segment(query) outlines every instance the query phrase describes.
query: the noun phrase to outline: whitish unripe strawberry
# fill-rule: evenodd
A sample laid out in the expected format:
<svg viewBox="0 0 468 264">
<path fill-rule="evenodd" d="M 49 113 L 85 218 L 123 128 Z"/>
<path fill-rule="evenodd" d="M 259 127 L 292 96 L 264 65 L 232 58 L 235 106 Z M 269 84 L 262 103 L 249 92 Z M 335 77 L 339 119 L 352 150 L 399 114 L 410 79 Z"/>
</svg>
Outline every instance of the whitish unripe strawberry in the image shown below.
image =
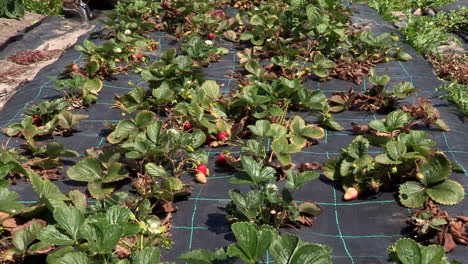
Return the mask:
<svg viewBox="0 0 468 264">
<path fill-rule="evenodd" d="M 357 198 L 359 193 L 357 189 L 353 187 L 349 187 L 346 191 L 344 195 L 344 200 L 353 200 Z"/>
<path fill-rule="evenodd" d="M 205 174 L 199 171 L 199 172 L 196 173 L 196 181 L 203 184 L 207 183 L 207 178 Z"/>
</svg>

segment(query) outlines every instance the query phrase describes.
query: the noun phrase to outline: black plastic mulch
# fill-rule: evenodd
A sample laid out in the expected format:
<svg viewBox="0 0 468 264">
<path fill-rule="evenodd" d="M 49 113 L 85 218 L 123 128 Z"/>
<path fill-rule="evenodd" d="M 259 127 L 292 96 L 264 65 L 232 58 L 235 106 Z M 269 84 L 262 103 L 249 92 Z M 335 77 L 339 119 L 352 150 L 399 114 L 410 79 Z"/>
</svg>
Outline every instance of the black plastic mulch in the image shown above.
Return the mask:
<svg viewBox="0 0 468 264">
<path fill-rule="evenodd" d="M 405 222 L 411 211 L 399 205 L 393 193 L 382 193 L 366 198 L 348 202 L 342 200 L 343 191 L 322 177 L 308 184 L 294 194 L 296 200 L 316 200 L 324 209 L 324 213 L 318 217 L 316 223 L 312 228 L 284 229 L 282 231 L 296 234 L 306 241 L 325 244 L 331 247 L 334 263 L 346 264 L 351 263 L 388 263 L 387 247 L 405 234 Z M 193 184 L 193 192 L 188 200 L 177 202 L 178 211 L 174 217 L 172 235 L 175 245 L 170 251 L 164 251 L 163 260 L 184 263 L 176 257 L 187 251 L 200 248 L 213 249 L 228 245 L 233 239 L 223 208 L 229 200 L 228 190 L 235 188 L 246 190 L 246 186 L 235 186 L 228 183 L 231 172 L 214 165 L 216 157 L 223 149 L 207 149 L 209 156 L 209 167 L 212 173 L 207 185 L 193 183 L 193 178 L 188 176 L 183 179 Z M 468 128 L 465 117 L 446 101 L 438 99 L 434 91 L 441 83 L 434 75 L 431 66 L 409 46 L 403 44 L 405 51 L 413 55 L 413 60 L 406 62 L 393 61 L 376 66 L 377 73 L 389 75 L 393 83 L 408 81 L 421 90 L 414 96 L 407 98 L 405 102 L 415 103 L 418 95 L 431 99 L 440 112 L 442 117 L 453 130 L 447 133 L 434 128 L 417 127 L 426 130 L 437 143 L 437 147 L 444 151 L 450 159 L 464 168 L 468 168 L 468 147 L 466 143 Z M 78 127 L 78 131 L 68 138 L 54 137 L 67 147 L 83 153 L 88 148 L 105 146 L 105 138 L 108 132 L 102 122 L 117 122 L 122 118 L 120 110 L 110 108 L 114 101 L 114 94 L 124 94 L 130 90 L 128 81 L 141 82 L 137 74 L 127 74 L 110 81 L 106 81 L 97 103 L 86 109 L 76 111 L 90 115 Z M 54 90 L 48 76 L 56 76 L 67 64 L 81 60 L 80 54 L 72 49 L 55 63 L 43 69 L 33 81 L 23 86 L 12 98 L 0 113 L 0 129 L 20 120 L 22 111 L 30 105 L 45 100 L 50 100 L 60 97 L 60 93 Z M 332 157 L 339 155 L 339 149 L 348 145 L 355 136 L 351 130 L 350 122 L 366 124 L 371 120 L 384 117 L 373 113 L 349 111 L 335 115 L 336 119 L 347 129 L 337 132 L 328 131 L 319 144 L 305 149 L 293 156 L 296 163 L 317 161 L 321 163 Z M 229 71 L 237 68 L 236 51 L 231 43 L 220 43 L 230 48 L 231 53 L 222 57 L 220 61 L 209 66 L 205 71 L 208 75 L 206 79 L 215 79 L 222 85 L 225 93 L 236 88 L 236 82 L 225 76 Z M 393 30 L 392 26 L 382 20 L 374 10 L 365 5 L 356 4 L 355 23 L 371 23 L 373 31 L 377 34 Z M 334 80 L 322 83 L 307 79 L 306 86 L 312 89 L 320 89 L 328 95 L 335 91 L 347 91 L 350 87 L 364 92 L 368 84 L 368 80 L 360 85 L 341 80 Z M 152 33 L 151 36 L 160 43 L 159 51 L 149 54 L 154 60 L 167 48 L 175 46 L 176 42 L 163 33 Z M 33 203 L 36 198 L 30 185 L 19 184 L 10 188 L 20 193 L 22 200 L 26 203 Z M 85 185 L 67 179 L 63 172 L 61 179 L 54 182 L 64 191 L 75 189 L 86 190 Z M 454 215 L 468 215 L 468 202 L 463 202 L 458 205 L 444 208 Z M 448 257 L 462 261 L 468 258 L 468 252 L 465 247 L 459 247 Z M 458 181 L 468 189 L 468 176 L 465 169 L 465 174 L 453 174 L 452 178 Z M 307 120 L 312 121 L 316 119 L 312 114 L 300 113 Z M 19 142 L 15 138 L 9 142 L 9 147 L 17 147 Z M 7 137 L 0 135 L 0 141 L 6 141 Z M 271 258 L 267 255 L 267 262 L 272 263 Z M 376 154 L 378 149 L 372 149 Z"/>
</svg>

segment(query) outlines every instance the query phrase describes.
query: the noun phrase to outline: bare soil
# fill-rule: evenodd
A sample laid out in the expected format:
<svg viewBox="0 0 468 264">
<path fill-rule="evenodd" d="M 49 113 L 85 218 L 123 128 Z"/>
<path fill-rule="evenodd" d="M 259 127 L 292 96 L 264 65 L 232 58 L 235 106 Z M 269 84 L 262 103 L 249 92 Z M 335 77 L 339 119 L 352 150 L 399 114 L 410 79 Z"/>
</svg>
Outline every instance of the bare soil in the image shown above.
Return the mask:
<svg viewBox="0 0 468 264">
<path fill-rule="evenodd" d="M 27 28 L 39 22 L 44 17 L 43 15 L 26 12 L 25 17 L 19 20 L 17 19 L 0 18 L 0 45 L 2 44 L 10 38 L 16 36 Z"/>
<path fill-rule="evenodd" d="M 0 87 L 0 110 L 6 102 L 14 93 L 19 85 L 32 80 L 40 70 L 56 61 L 62 54 L 65 50 L 76 43 L 79 37 L 85 34 L 95 27 L 88 24 L 82 24 L 75 21 L 63 20 L 63 26 L 53 34 L 57 37 L 49 39 L 34 50 L 19 52 L 15 54 L 7 54 L 10 59 L 0 60 Z M 33 21 L 38 21 L 44 17 L 41 15 L 28 13 L 22 20 L 6 19 L 0 19 L 0 46 L 11 37 L 13 37 L 21 32 L 29 26 L 33 25 Z M 25 64 L 14 62 L 16 58 L 24 56 L 24 53 L 37 54 L 44 54 L 44 57 L 30 63 Z"/>
</svg>

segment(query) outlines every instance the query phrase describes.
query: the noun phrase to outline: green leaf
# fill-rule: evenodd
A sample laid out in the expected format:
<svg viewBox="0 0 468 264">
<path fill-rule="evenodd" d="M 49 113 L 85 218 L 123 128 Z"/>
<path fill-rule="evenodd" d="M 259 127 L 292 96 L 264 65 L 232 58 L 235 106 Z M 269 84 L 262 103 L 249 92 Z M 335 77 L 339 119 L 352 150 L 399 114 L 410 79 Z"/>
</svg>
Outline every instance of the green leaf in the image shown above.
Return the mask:
<svg viewBox="0 0 468 264">
<path fill-rule="evenodd" d="M 342 158 L 334 158 L 327 160 L 324 164 L 322 169 L 325 176 L 331 180 L 336 180 L 339 176 L 339 171 L 340 165 L 342 161 Z"/>
<path fill-rule="evenodd" d="M 87 91 L 93 91 L 97 92 L 101 91 L 103 86 L 103 82 L 98 78 L 90 78 L 92 79 L 87 79 L 83 86 L 83 89 Z"/>
<path fill-rule="evenodd" d="M 235 261 L 227 261 L 228 257 L 224 249 L 220 248 L 215 252 L 214 253 L 210 251 L 203 249 L 201 249 L 193 250 L 182 255 L 179 258 L 191 264 L 214 264 L 219 263 L 228 264 L 233 262 Z"/>
<path fill-rule="evenodd" d="M 259 25 L 263 25 L 265 24 L 265 20 L 264 17 L 263 17 L 259 15 L 256 14 L 252 16 L 250 20 L 250 24 L 255 25 L 253 26 Z"/>
<path fill-rule="evenodd" d="M 446 180 L 442 182 L 431 187 L 427 189 L 427 193 L 429 197 L 438 203 L 445 205 L 452 205 L 456 204 L 460 202 L 464 199 L 464 190 L 463 186 L 459 183 L 455 181 L 450 180 Z"/>
<path fill-rule="evenodd" d="M 102 179 L 103 175 L 102 174 L 103 167 L 99 161 L 90 157 L 86 157 L 68 169 L 67 174 L 69 178 L 77 181 L 92 182 Z"/>
<path fill-rule="evenodd" d="M 109 195 L 114 191 L 114 187 L 107 185 L 104 184 L 100 182 L 89 182 L 88 185 L 88 190 L 91 195 L 95 198 L 98 199 L 102 199 Z"/>
<path fill-rule="evenodd" d="M 323 211 L 323 209 L 318 205 L 314 202 L 303 202 L 297 208 L 300 213 L 305 214 L 311 216 L 316 216 L 320 215 Z"/>
<path fill-rule="evenodd" d="M 86 211 L 87 205 L 88 205 L 87 201 L 87 197 L 85 194 L 78 190 L 73 190 L 68 193 L 68 194 L 74 205 L 80 212 L 84 214 Z"/>
<path fill-rule="evenodd" d="M 174 60 L 174 63 L 176 63 L 179 69 L 182 70 L 189 70 L 191 67 L 193 63 L 193 61 L 190 57 L 182 55 L 181 56 L 177 56 Z"/>
<path fill-rule="evenodd" d="M 145 165 L 145 169 L 146 173 L 152 177 L 167 177 L 168 175 L 166 170 L 161 166 L 157 165 L 153 163 L 148 163 L 146 164 Z"/>
<path fill-rule="evenodd" d="M 397 160 L 401 158 L 406 152 L 406 144 L 396 141 L 389 141 L 386 145 L 386 150 L 388 154 L 393 160 Z"/>
<path fill-rule="evenodd" d="M 385 119 L 385 128 L 386 126 L 388 132 L 390 132 L 402 127 L 409 122 L 410 119 L 408 114 L 404 112 L 401 110 L 397 110 L 388 114 L 386 118 Z"/>
<path fill-rule="evenodd" d="M 160 262 L 160 252 L 159 248 L 151 247 L 147 247 L 142 250 L 136 251 L 136 252 L 133 258 L 132 264 L 155 264 Z"/>
<path fill-rule="evenodd" d="M 399 190 L 399 195 L 400 201 L 404 206 L 412 208 L 415 208 L 423 206 L 424 202 L 427 200 L 428 196 L 426 192 L 425 193 L 425 188 L 420 183 L 413 181 L 408 181 L 403 184 L 400 185 Z"/>
<path fill-rule="evenodd" d="M 122 164 L 115 162 L 111 162 L 107 169 L 107 173 L 105 176 L 102 180 L 102 183 L 109 183 L 118 181 L 128 177 L 128 172 Z"/>
<path fill-rule="evenodd" d="M 413 59 L 411 55 L 407 53 L 402 51 L 401 49 L 397 54 L 397 59 L 402 61 L 406 61 L 411 60 Z"/>
<path fill-rule="evenodd" d="M 445 155 L 441 152 L 437 152 L 427 159 L 428 160 L 423 161 L 419 168 L 418 172 L 423 174 L 424 178 L 420 181 L 427 185 L 434 184 L 444 180 L 450 176 L 451 170 L 451 164 Z"/>
<path fill-rule="evenodd" d="M 62 207 L 54 209 L 54 219 L 56 220 L 60 227 L 64 229 L 74 240 L 78 240 L 78 233 L 80 228 L 84 222 L 84 216 L 77 208 L 67 207 Z"/>
<path fill-rule="evenodd" d="M 375 130 L 382 132 L 385 132 L 388 133 L 392 131 L 388 131 L 386 127 L 384 122 L 381 120 L 373 120 L 369 122 L 369 127 L 370 127 Z"/>
<path fill-rule="evenodd" d="M 155 121 L 156 114 L 152 112 L 147 110 L 143 110 L 136 115 L 135 119 L 135 123 L 138 128 L 146 128 L 154 119 Z"/>
<path fill-rule="evenodd" d="M 396 242 L 396 243 L 395 247 L 398 258 L 402 264 L 417 264 L 421 263 L 422 264 L 424 262 L 421 262 L 422 258 L 421 252 L 418 244 L 412 240 L 410 239 L 401 239 Z"/>
<path fill-rule="evenodd" d="M 161 135 L 161 131 L 163 124 L 163 122 L 161 121 L 155 121 L 151 123 L 147 128 L 146 134 L 148 138 L 149 139 L 154 143 L 158 143 Z"/>
<path fill-rule="evenodd" d="M 108 142 L 112 144 L 117 144 L 128 137 L 129 135 L 138 131 L 138 129 L 136 125 L 133 121 L 129 120 L 123 120 L 118 123 L 113 132 L 108 135 L 107 138 Z"/>
<path fill-rule="evenodd" d="M 84 239 L 88 240 L 90 250 L 94 252 L 102 254 L 106 254 L 112 252 L 123 233 L 123 228 L 118 224 L 108 224 L 100 222 L 98 223 L 86 223 L 80 227 L 80 233 Z"/>
<path fill-rule="evenodd" d="M 254 134 L 260 137 L 268 137 L 268 133 L 270 129 L 270 122 L 267 120 L 258 120 L 257 122 L 256 120 L 255 126 L 251 125 L 248 126 L 248 127 L 252 132 Z"/>
<path fill-rule="evenodd" d="M 217 100 L 220 96 L 220 87 L 218 83 L 217 85 L 217 82 L 213 80 L 207 80 L 201 85 L 200 89 L 204 91 L 206 96 L 210 98 L 212 100 Z"/>
<path fill-rule="evenodd" d="M 380 154 L 375 157 L 375 161 L 382 164 L 396 164 L 398 163 L 391 159 L 390 159 L 387 154 Z"/>
<path fill-rule="evenodd" d="M 312 180 L 317 179 L 320 175 L 320 173 L 311 171 L 306 171 L 298 174 L 291 170 L 289 170 L 287 174 L 286 183 L 286 187 L 290 189 L 295 190 L 302 188 L 303 185 L 308 182 Z"/>
<path fill-rule="evenodd" d="M 86 71 L 89 76 L 96 74 L 100 67 L 99 62 L 96 60 L 90 60 L 86 66 Z M 87 47 L 88 51 L 90 50 Z"/>
<path fill-rule="evenodd" d="M 19 195 L 15 192 L 9 190 L 9 189 L 0 187 L 0 212 L 4 212 L 10 214 L 14 214 L 18 212 L 24 208 L 24 205 L 16 201 L 17 198 L 18 200 Z"/>
<path fill-rule="evenodd" d="M 127 222 L 130 218 L 131 211 L 128 208 L 115 205 L 111 207 L 106 210 L 106 217 L 107 223 L 112 224 L 123 224 Z"/>
<path fill-rule="evenodd" d="M 31 220 L 31 221 L 27 223 L 27 227 L 17 231 L 13 234 L 13 237 L 12 242 L 16 249 L 17 249 L 22 252 L 25 252 L 26 250 L 33 241 L 36 240 L 39 234 L 43 228 L 45 224 L 45 223 L 40 220 Z"/>
<path fill-rule="evenodd" d="M 62 194 L 58 187 L 48 180 L 44 180 L 32 170 L 28 170 L 27 173 L 35 191 L 38 195 L 40 199 L 46 199 L 49 206 L 54 208 L 50 208 L 51 210 L 56 207 L 65 206 L 64 201 L 69 200 L 69 198 Z"/>
<path fill-rule="evenodd" d="M 269 248 L 271 254 L 273 258 L 277 264 L 288 264 L 291 257 L 298 246 L 300 241 L 298 237 L 288 234 L 287 234 L 276 238 L 271 244 Z"/>
<path fill-rule="evenodd" d="M 420 246 L 421 254 L 422 256 L 421 263 L 435 264 L 442 263 L 441 261 L 443 260 L 445 256 L 445 252 L 444 248 L 438 245 L 430 245 L 428 246 Z"/>
<path fill-rule="evenodd" d="M 48 264 L 89 264 L 91 263 L 85 253 L 81 252 L 72 252 L 64 255 L 64 256 L 50 262 L 48 260 Z"/>
<path fill-rule="evenodd" d="M 314 244 L 307 244 L 302 246 L 295 251 L 289 262 L 291 264 L 302 264 L 306 263 L 323 264 L 331 264 L 332 262 L 331 258 L 327 250 L 323 246 Z"/>
<path fill-rule="evenodd" d="M 75 240 L 69 237 L 61 232 L 53 225 L 49 225 L 42 229 L 42 230 L 39 236 L 38 235 L 38 239 L 44 242 L 45 242 L 59 246 L 69 245 L 73 245 L 75 241 Z"/>
<path fill-rule="evenodd" d="M 253 264 L 263 256 L 273 240 L 279 235 L 276 230 L 269 226 L 263 226 L 260 228 L 256 225 L 251 223 L 243 222 L 234 223 L 231 228 L 238 243 L 236 244 L 231 244 L 228 248 L 228 252 L 229 256 L 234 257 L 239 257 L 247 263 Z"/>
</svg>

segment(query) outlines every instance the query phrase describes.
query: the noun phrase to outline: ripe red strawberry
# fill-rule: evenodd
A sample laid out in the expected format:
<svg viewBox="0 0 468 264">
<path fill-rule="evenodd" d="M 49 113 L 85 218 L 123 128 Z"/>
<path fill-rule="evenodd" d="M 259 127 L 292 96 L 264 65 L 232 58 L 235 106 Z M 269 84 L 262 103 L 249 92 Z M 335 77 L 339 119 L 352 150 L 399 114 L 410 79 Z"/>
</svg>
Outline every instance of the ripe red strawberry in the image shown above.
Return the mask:
<svg viewBox="0 0 468 264">
<path fill-rule="evenodd" d="M 74 71 L 78 71 L 79 69 L 79 67 L 75 64 L 74 63 L 71 67 L 72 70 Z"/>
<path fill-rule="evenodd" d="M 226 132 L 222 132 L 218 134 L 217 139 L 220 141 L 222 141 L 228 138 L 228 134 Z"/>
<path fill-rule="evenodd" d="M 162 8 L 167 10 L 167 8 L 168 10 L 170 6 L 169 2 L 164 2 L 160 4 L 162 5 L 161 6 Z"/>
<path fill-rule="evenodd" d="M 213 138 L 212 137 L 208 135 L 206 138 L 205 143 L 206 144 L 210 144 L 213 140 Z"/>
<path fill-rule="evenodd" d="M 221 165 L 226 164 L 226 161 L 224 153 L 222 153 L 218 155 L 216 163 Z"/>
<path fill-rule="evenodd" d="M 138 54 L 137 57 L 138 60 L 140 60 L 144 58 L 145 57 L 141 54 Z"/>
<path fill-rule="evenodd" d="M 201 164 L 197 166 L 197 171 L 203 173 L 205 175 L 207 175 L 208 171 L 208 169 L 206 165 L 205 164 Z"/>
<path fill-rule="evenodd" d="M 43 123 L 42 122 L 40 118 L 38 116 L 34 116 L 33 119 L 33 121 L 34 125 L 39 126 Z"/>
<path fill-rule="evenodd" d="M 209 33 L 207 36 L 209 40 L 213 40 L 215 37 L 215 35 L 213 33 Z"/>
<path fill-rule="evenodd" d="M 186 122 L 184 125 L 184 130 L 188 130 L 192 128 L 192 124 L 190 122 Z"/>
<path fill-rule="evenodd" d="M 344 200 L 353 200 L 357 198 L 359 193 L 357 189 L 353 187 L 349 187 L 346 191 L 344 195 Z"/>
</svg>

